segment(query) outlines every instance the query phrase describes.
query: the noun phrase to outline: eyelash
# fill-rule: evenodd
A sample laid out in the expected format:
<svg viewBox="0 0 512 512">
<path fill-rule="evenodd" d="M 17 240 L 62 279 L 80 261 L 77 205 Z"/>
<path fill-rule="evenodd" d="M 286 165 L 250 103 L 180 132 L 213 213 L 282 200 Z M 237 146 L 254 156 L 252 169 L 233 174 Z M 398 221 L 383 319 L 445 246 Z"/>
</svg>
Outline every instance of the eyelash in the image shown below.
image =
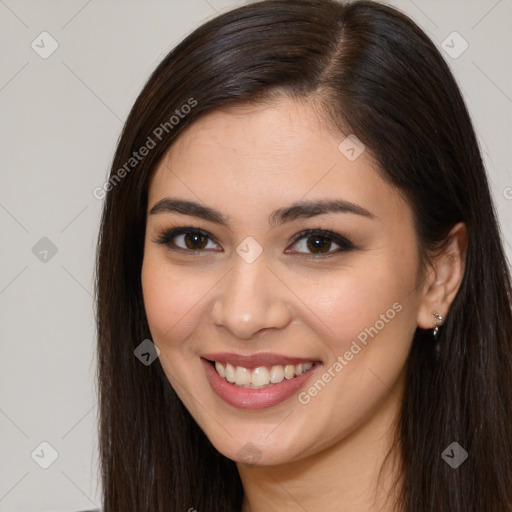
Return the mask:
<svg viewBox="0 0 512 512">
<path fill-rule="evenodd" d="M 319 229 L 306 229 L 296 234 L 290 245 L 294 245 L 301 240 L 316 237 L 327 239 L 340 247 L 337 250 L 324 253 L 295 253 L 307 259 L 317 259 L 329 257 L 335 254 L 352 250 L 356 248 L 350 240 L 332 231 Z M 190 226 L 188 227 L 180 227 L 168 229 L 163 231 L 154 242 L 163 245 L 167 245 L 170 250 L 183 252 L 195 255 L 205 252 L 208 249 L 200 249 L 196 250 L 177 247 L 172 240 L 179 235 L 188 234 L 199 234 L 208 238 L 215 243 L 218 244 L 215 238 L 207 232 L 199 228 Z"/>
</svg>

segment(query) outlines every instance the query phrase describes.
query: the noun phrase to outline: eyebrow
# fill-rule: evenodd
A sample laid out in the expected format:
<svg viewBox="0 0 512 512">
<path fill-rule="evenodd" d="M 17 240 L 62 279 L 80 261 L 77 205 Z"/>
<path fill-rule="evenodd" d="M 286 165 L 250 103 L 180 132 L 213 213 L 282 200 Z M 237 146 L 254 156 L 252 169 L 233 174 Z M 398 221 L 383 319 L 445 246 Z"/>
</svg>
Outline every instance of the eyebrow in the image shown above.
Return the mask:
<svg viewBox="0 0 512 512">
<path fill-rule="evenodd" d="M 271 227 L 302 218 L 311 218 L 320 215 L 331 213 L 349 213 L 373 219 L 377 217 L 363 207 L 345 200 L 339 199 L 323 199 L 313 201 L 300 201 L 293 203 L 289 206 L 278 209 L 272 212 L 269 218 L 269 223 Z M 197 202 L 188 200 L 167 197 L 158 201 L 151 209 L 149 213 L 151 215 L 162 213 L 177 213 L 192 216 L 224 226 L 229 226 L 229 218 L 213 208 L 203 205 Z"/>
</svg>

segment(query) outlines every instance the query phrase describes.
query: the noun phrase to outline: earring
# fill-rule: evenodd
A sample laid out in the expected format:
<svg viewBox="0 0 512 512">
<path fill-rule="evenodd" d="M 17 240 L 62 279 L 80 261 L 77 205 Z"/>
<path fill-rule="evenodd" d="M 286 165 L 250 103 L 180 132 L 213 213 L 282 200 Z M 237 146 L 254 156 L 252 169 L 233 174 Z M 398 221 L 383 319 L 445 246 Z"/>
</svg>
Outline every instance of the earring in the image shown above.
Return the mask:
<svg viewBox="0 0 512 512">
<path fill-rule="evenodd" d="M 439 326 L 441 326 L 443 322 L 443 318 L 441 314 L 435 311 L 432 314 L 434 318 L 433 324 L 434 323 L 433 335 L 436 340 L 437 338 L 438 332 L 439 330 Z"/>
</svg>

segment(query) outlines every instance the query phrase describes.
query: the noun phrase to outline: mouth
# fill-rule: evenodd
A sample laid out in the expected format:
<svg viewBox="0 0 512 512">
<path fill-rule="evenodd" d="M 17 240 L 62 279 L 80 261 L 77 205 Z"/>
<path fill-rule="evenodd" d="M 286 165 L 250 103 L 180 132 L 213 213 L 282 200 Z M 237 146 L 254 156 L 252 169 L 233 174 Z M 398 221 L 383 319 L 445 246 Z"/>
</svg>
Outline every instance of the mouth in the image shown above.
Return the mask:
<svg viewBox="0 0 512 512">
<path fill-rule="evenodd" d="M 284 380 L 291 380 L 305 373 L 311 369 L 315 363 L 313 360 L 306 363 L 266 366 L 259 366 L 251 369 L 243 366 L 235 366 L 227 362 L 211 361 L 210 362 L 219 376 L 235 386 L 250 389 L 263 389 L 271 387 L 280 383 Z"/>
<path fill-rule="evenodd" d="M 242 356 L 233 354 L 224 353 L 220 354 L 205 354 L 201 358 L 210 386 L 219 397 L 232 406 L 243 409 L 261 409 L 277 405 L 286 400 L 301 389 L 323 365 L 321 361 L 311 359 L 293 358 L 271 354 L 258 354 L 251 356 Z"/>
</svg>

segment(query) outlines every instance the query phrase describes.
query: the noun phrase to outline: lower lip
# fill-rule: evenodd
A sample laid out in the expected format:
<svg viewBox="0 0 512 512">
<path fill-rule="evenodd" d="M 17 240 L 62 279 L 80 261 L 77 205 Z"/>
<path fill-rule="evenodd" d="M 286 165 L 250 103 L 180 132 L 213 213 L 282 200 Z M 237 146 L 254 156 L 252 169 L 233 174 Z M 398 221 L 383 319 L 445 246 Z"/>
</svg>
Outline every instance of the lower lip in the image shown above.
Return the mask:
<svg viewBox="0 0 512 512">
<path fill-rule="evenodd" d="M 210 362 L 202 358 L 201 360 L 204 366 L 210 384 L 219 397 L 232 406 L 243 409 L 255 410 L 262 409 L 274 406 L 286 400 L 302 387 L 307 380 L 323 365 L 316 363 L 307 371 L 299 376 L 289 380 L 285 379 L 280 383 L 268 387 L 263 389 L 253 389 L 240 387 L 230 383 L 220 376 Z"/>
</svg>

